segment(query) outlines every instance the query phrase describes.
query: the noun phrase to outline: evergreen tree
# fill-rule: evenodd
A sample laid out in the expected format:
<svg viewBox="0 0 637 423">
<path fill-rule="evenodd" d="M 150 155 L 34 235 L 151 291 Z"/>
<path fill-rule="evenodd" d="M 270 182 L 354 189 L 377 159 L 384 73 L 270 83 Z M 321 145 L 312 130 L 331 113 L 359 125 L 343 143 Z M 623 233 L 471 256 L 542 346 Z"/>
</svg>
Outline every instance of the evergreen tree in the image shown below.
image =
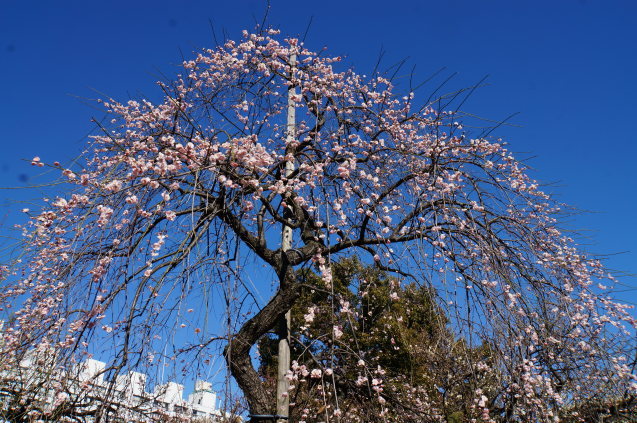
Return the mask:
<svg viewBox="0 0 637 423">
<path fill-rule="evenodd" d="M 308 270 L 301 274 L 299 282 L 307 286 L 292 310 L 292 351 L 295 387 L 291 392 L 291 418 L 295 421 L 320 422 L 326 417 L 319 414 L 311 415 L 304 410 L 325 410 L 323 395 L 332 397 L 330 403 L 338 402 L 341 413 L 351 419 L 364 415 L 364 421 L 386 421 L 389 414 L 391 421 L 439 421 L 441 416 L 452 422 L 468 421 L 468 417 L 477 413 L 473 400 L 475 391 L 480 388 L 487 398 L 497 396 L 497 375 L 489 365 L 491 350 L 487 345 L 469 346 L 465 340 L 454 337 L 444 310 L 438 304 L 433 288 L 403 281 L 372 265 L 367 265 L 355 257 L 342 259 L 332 264 L 332 278 L 330 286 L 318 275 Z M 277 367 L 276 336 L 262 338 L 259 344 L 260 372 L 273 390 Z M 423 413 L 422 398 L 429 398 L 427 412 Z M 481 369 L 470 364 L 481 361 L 485 364 Z M 385 413 L 378 405 L 384 405 Z"/>
</svg>

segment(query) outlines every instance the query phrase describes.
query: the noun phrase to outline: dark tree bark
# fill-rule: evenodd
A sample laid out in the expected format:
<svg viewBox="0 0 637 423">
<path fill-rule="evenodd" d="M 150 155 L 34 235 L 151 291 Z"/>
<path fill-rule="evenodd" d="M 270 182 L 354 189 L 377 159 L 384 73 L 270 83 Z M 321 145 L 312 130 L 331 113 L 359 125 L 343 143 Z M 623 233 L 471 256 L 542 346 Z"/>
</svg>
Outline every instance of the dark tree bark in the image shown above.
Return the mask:
<svg viewBox="0 0 637 423">
<path fill-rule="evenodd" d="M 273 414 L 274 402 L 270 397 L 251 361 L 250 350 L 263 335 L 275 327 L 282 316 L 291 309 L 300 294 L 300 286 L 293 281 L 293 271 L 288 269 L 279 290 L 264 308 L 246 322 L 236 334 L 232 336 L 224 350 L 224 354 L 232 375 L 243 392 L 248 403 L 251 414 Z"/>
</svg>

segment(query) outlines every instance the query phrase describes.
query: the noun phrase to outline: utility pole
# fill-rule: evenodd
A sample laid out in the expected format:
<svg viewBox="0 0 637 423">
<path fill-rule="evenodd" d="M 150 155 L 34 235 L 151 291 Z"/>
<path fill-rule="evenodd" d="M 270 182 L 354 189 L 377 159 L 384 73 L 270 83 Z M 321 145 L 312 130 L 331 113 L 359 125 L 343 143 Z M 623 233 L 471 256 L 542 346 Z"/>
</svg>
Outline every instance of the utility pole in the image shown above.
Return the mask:
<svg viewBox="0 0 637 423">
<path fill-rule="evenodd" d="M 279 325 L 278 360 L 277 387 L 277 402 L 276 415 L 289 417 L 289 381 L 286 376 L 290 368 L 290 337 L 291 313 L 289 310 L 282 319 Z M 295 107 L 296 86 L 290 82 L 288 89 L 287 120 L 287 137 L 286 142 L 287 146 L 292 145 L 296 137 L 296 112 Z M 291 227 L 284 224 L 282 234 L 281 249 L 284 255 L 291 248 L 293 231 Z M 284 177 L 288 177 L 293 173 L 295 165 L 294 159 L 285 161 Z M 290 55 L 290 78 L 293 79 L 296 67 L 296 54 Z M 279 418 L 276 423 L 285 423 L 286 419 Z M 282 279 L 280 283 L 286 283 Z"/>
</svg>

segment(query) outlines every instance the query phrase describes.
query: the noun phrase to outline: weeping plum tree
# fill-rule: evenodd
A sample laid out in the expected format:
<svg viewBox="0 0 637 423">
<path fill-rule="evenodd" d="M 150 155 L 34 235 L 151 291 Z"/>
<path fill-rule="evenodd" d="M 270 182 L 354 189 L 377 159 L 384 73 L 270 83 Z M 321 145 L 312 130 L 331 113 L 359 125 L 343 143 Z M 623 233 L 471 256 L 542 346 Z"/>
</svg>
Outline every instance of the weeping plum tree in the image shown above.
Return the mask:
<svg viewBox="0 0 637 423">
<path fill-rule="evenodd" d="M 64 380 L 89 356 L 109 363 L 98 376 L 111 383 L 95 406 L 81 406 L 79 415 L 102 421 L 116 414 L 113 384 L 130 369 L 142 372 L 158 383 L 166 380 L 166 372 L 192 378 L 222 356 L 252 415 L 276 414 L 275 399 L 253 362 L 256 342 L 280 326 L 304 289 L 325 292 L 315 310 L 352 321 L 347 337 L 336 323 L 320 341 L 331 354 L 312 368 L 293 361 L 287 374 L 291 389 L 307 377 L 321 381 L 321 408 L 297 413 L 311 419 L 320 412 L 328 421 L 361 422 L 372 410 L 385 421 L 445 421 L 448 417 L 436 406 L 445 386 L 426 392 L 404 377 L 400 391 L 387 389 L 393 376 L 357 338 L 355 321 L 364 318 L 343 305 L 332 280 L 332 262 L 353 255 L 406 283 L 426 288 L 434 310 L 440 310 L 448 343 L 462 341 L 468 351 L 484 346 L 490 353 L 463 355 L 462 403 L 467 405 L 467 421 L 499 422 L 577 420 L 582 404 L 598 403 L 619 415 L 634 404 L 636 390 L 634 344 L 635 319 L 606 293 L 614 282 L 598 261 L 587 258 L 559 228 L 560 209 L 499 141 L 473 135 L 462 127 L 460 112 L 439 107 L 440 102 L 425 101 L 378 73 L 368 77 L 340 68 L 339 60 L 309 51 L 296 39 L 282 39 L 270 29 L 204 52 L 184 64 L 184 73 L 171 82 L 159 83 L 165 97 L 160 102 L 104 100 L 109 116 L 85 153 L 85 164 L 71 169 L 35 158 L 33 165 L 57 167 L 70 187 L 67 193 L 47 201 L 23 228 L 25 242 L 19 260 L 6 267 L 0 300 L 5 319 L 1 347 L 3 372 L 29 355 L 48 357 L 50 382 L 37 385 L 56 395 L 56 410 L 90 394 L 92 383 L 64 391 Z M 358 387 L 365 387 L 369 400 L 364 407 L 340 408 L 344 377 L 337 358 L 346 353 L 360 366 Z M 51 411 L 35 401 L 19 401 L 23 414 L 43 418 Z M 498 389 L 484 391 L 480 382 L 486 373 L 497 378 Z M 280 243 L 285 227 L 292 242 L 288 247 Z M 226 398 L 235 385 L 228 383 Z"/>
</svg>

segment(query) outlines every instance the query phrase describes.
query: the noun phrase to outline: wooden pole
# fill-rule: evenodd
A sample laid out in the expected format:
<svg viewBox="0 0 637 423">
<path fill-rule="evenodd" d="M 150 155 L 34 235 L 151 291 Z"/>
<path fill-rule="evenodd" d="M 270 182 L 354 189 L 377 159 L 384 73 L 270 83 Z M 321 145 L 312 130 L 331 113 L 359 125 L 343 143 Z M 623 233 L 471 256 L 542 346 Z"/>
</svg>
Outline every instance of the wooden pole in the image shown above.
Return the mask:
<svg viewBox="0 0 637 423">
<path fill-rule="evenodd" d="M 278 360 L 277 387 L 277 402 L 276 415 L 283 416 L 289 417 L 289 381 L 287 378 L 287 373 L 290 368 L 290 336 L 291 314 L 289 310 L 281 320 L 279 327 Z M 295 105 L 296 87 L 293 83 L 288 88 L 287 121 L 287 145 L 293 143 L 296 137 L 296 114 Z M 282 232 L 281 250 L 285 253 L 291 248 L 292 242 L 292 228 L 284 224 Z M 295 165 L 293 161 L 286 161 L 283 175 L 287 178 L 293 173 Z M 296 54 L 292 54 L 290 58 L 290 63 L 291 69 L 290 76 L 293 78 L 296 65 Z M 277 423 L 285 423 L 286 419 L 278 419 Z"/>
</svg>

